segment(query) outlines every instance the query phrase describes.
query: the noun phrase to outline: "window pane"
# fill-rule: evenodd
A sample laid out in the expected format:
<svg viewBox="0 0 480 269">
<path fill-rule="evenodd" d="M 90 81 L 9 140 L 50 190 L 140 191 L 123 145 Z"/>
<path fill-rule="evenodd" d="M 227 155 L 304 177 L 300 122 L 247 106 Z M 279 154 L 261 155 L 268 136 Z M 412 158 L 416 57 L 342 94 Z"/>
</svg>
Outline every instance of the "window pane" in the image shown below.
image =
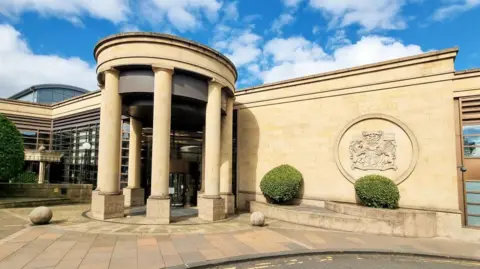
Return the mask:
<svg viewBox="0 0 480 269">
<path fill-rule="evenodd" d="M 480 205 L 467 205 L 467 214 L 472 215 L 480 215 Z"/>
<path fill-rule="evenodd" d="M 467 224 L 471 226 L 476 226 L 480 227 L 480 217 L 474 216 L 468 216 L 467 219 Z"/>
<path fill-rule="evenodd" d="M 464 136 L 463 143 L 464 141 L 464 146 L 471 146 L 480 145 L 480 136 Z"/>
<path fill-rule="evenodd" d="M 480 157 L 480 147 L 464 147 L 464 156 L 467 157 Z"/>
<path fill-rule="evenodd" d="M 467 193 L 466 196 L 466 202 L 469 203 L 480 203 L 480 194 L 474 193 Z"/>
<path fill-rule="evenodd" d="M 466 135 L 479 134 L 480 136 L 480 125 L 466 125 L 464 126 L 463 127 L 463 134 Z"/>
<path fill-rule="evenodd" d="M 467 193 L 468 192 L 480 192 L 480 181 L 476 182 L 470 181 L 465 183 Z"/>
<path fill-rule="evenodd" d="M 64 100 L 64 98 L 62 92 L 54 92 L 53 98 L 53 102 L 59 102 L 63 100 Z"/>
<path fill-rule="evenodd" d="M 52 103 L 53 101 L 53 91 L 50 89 L 44 89 L 37 92 L 38 97 L 37 98 L 37 102 L 42 103 Z"/>
</svg>

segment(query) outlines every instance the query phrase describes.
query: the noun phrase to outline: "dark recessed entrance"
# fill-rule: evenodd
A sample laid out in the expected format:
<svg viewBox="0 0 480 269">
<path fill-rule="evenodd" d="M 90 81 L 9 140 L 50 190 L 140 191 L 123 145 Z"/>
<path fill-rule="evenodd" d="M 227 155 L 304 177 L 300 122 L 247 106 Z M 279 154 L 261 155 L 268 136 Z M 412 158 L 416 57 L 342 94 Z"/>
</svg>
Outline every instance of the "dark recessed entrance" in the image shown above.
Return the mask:
<svg viewBox="0 0 480 269">
<path fill-rule="evenodd" d="M 197 205 L 197 193 L 201 188 L 202 147 L 203 139 L 203 130 L 205 123 L 205 114 L 208 86 L 207 79 L 185 73 L 175 71 L 173 78 L 173 90 L 172 94 L 170 156 L 170 171 L 169 188 L 171 207 L 185 207 Z M 145 190 L 145 200 L 149 197 L 151 188 L 152 140 L 153 114 L 153 72 L 149 70 L 125 70 L 121 72 L 119 90 L 122 96 L 123 109 L 122 114 L 128 117 L 132 117 L 140 121 L 143 127 L 142 144 L 142 186 Z"/>
</svg>

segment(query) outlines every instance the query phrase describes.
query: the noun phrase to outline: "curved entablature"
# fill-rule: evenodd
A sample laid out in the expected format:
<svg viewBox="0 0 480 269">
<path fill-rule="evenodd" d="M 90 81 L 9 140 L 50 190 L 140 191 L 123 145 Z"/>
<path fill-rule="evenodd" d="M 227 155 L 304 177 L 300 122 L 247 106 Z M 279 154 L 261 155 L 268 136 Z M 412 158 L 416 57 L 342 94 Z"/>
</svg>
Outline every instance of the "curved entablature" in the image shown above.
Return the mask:
<svg viewBox="0 0 480 269">
<path fill-rule="evenodd" d="M 220 53 L 204 45 L 185 39 L 170 35 L 154 33 L 128 33 L 113 35 L 99 41 L 95 47 L 94 54 L 97 64 L 98 83 L 102 86 L 104 82 L 104 71 L 113 68 L 120 69 L 131 66 L 165 66 L 181 72 L 188 72 L 206 78 L 206 80 L 215 80 L 222 84 L 229 89 L 230 95 L 233 95 L 237 78 L 237 71 L 233 63 L 226 57 Z"/>
</svg>

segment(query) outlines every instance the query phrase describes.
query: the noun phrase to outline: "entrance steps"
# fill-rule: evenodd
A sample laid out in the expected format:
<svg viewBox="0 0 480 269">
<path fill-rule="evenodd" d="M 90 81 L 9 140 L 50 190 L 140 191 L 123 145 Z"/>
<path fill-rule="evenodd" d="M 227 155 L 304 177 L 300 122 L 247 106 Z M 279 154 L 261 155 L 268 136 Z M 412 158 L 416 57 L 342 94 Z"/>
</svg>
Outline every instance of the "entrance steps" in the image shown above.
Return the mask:
<svg viewBox="0 0 480 269">
<path fill-rule="evenodd" d="M 250 201 L 250 212 L 260 211 L 268 218 L 275 219 L 292 223 L 310 226 L 332 230 L 384 235 L 422 238 L 437 237 L 436 222 L 436 216 L 435 212 L 414 210 L 397 209 L 399 210 L 376 209 L 368 208 L 356 205 L 332 202 L 325 202 L 325 208 L 302 205 L 276 205 L 255 201 Z"/>
</svg>

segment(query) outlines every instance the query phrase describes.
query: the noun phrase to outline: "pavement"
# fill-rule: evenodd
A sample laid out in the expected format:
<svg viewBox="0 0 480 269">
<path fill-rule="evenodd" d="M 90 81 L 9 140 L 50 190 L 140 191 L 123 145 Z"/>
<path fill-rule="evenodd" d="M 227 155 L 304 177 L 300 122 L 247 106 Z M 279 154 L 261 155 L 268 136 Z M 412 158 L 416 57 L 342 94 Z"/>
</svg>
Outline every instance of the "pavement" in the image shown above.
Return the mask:
<svg viewBox="0 0 480 269">
<path fill-rule="evenodd" d="M 33 208 L 0 209 L 0 269 L 31 268 L 54 268 L 58 269 L 85 268 L 137 268 L 142 269 L 171 267 L 182 268 L 200 265 L 207 265 L 211 268 L 216 268 L 216 262 L 226 264 L 239 259 L 246 263 L 274 255 L 286 258 L 300 254 L 317 255 L 324 252 L 330 255 L 341 252 L 362 252 L 375 253 L 382 252 L 427 254 L 437 256 L 461 257 L 480 261 L 480 243 L 464 242 L 438 238 L 420 239 L 393 237 L 331 231 L 272 220 L 267 220 L 266 227 L 253 227 L 249 225 L 249 214 L 241 214 L 225 221 L 214 223 L 203 223 L 196 221 L 193 216 L 190 220 L 182 219 L 170 225 L 139 224 L 131 218 L 144 218 L 140 216 L 132 216 L 126 220 L 116 220 L 109 222 L 97 221 L 88 217 L 89 205 L 51 206 L 54 215 L 51 224 L 43 226 L 30 226 L 27 215 Z M 330 267 L 334 268 L 353 268 L 351 267 Z"/>
</svg>

